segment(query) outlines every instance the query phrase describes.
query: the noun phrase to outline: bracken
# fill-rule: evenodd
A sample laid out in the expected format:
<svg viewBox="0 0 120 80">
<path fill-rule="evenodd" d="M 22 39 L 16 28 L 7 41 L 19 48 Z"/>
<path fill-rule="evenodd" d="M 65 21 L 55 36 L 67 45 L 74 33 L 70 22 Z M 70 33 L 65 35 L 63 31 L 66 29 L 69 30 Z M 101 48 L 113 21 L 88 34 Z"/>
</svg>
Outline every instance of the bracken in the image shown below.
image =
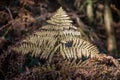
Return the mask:
<svg viewBox="0 0 120 80">
<path fill-rule="evenodd" d="M 90 58 L 99 56 L 98 55 L 99 51 L 96 46 L 87 41 L 88 40 L 83 39 L 81 32 L 76 27 L 72 25 L 72 22 L 65 11 L 64 11 L 61 6 L 56 13 L 51 19 L 47 21 L 48 23 L 48 25 L 41 27 L 39 31 L 34 32 L 33 34 L 29 36 L 25 39 L 21 41 L 18 45 L 11 49 L 19 53 L 27 54 L 30 53 L 34 56 L 40 56 L 40 59 L 48 59 L 50 61 L 55 53 L 60 53 L 63 57 L 65 59 L 69 59 L 67 60 L 74 59 L 79 59 L 83 57 L 83 56 L 87 58 L 90 57 Z"/>
</svg>

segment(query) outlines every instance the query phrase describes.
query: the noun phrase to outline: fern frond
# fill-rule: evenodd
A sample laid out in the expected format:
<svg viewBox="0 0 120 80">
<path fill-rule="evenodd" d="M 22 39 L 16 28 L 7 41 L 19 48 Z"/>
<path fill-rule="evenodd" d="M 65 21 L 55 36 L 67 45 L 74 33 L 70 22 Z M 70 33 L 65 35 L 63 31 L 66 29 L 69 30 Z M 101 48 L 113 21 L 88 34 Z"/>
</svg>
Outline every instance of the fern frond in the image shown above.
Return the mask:
<svg viewBox="0 0 120 80">
<path fill-rule="evenodd" d="M 75 58 L 75 59 L 82 58 L 82 56 L 87 57 L 87 58 L 90 57 L 90 58 L 97 57 L 100 52 L 99 51 L 96 46 L 84 40 L 79 38 L 72 37 L 70 38 L 71 37 L 64 39 L 60 42 L 62 42 L 61 48 L 60 46 L 61 50 L 60 48 L 62 54 L 64 58 L 72 59 Z"/>
<path fill-rule="evenodd" d="M 74 26 L 73 27 L 72 22 L 66 13 L 61 7 L 57 12 L 51 19 L 51 20 L 46 21 L 50 24 L 44 26 L 38 31 L 29 36 L 21 42 L 20 42 L 19 46 L 14 47 L 13 50 L 19 53 L 27 54 L 30 53 L 34 56 L 40 56 L 40 59 L 47 59 L 52 60 L 53 55 L 56 53 L 61 53 L 63 57 L 63 58 L 68 59 L 75 59 L 82 58 L 82 56 L 87 57 L 96 57 L 98 55 L 99 51 L 96 46 L 87 41 L 83 39 L 81 32 L 76 29 L 78 28 Z"/>
<path fill-rule="evenodd" d="M 51 19 L 52 20 L 48 20 L 47 22 L 54 25 L 59 26 L 66 26 L 73 25 L 71 23 L 73 22 L 70 20 L 70 16 L 69 18 L 67 14 L 62 8 L 61 6 L 56 13 Z"/>
</svg>

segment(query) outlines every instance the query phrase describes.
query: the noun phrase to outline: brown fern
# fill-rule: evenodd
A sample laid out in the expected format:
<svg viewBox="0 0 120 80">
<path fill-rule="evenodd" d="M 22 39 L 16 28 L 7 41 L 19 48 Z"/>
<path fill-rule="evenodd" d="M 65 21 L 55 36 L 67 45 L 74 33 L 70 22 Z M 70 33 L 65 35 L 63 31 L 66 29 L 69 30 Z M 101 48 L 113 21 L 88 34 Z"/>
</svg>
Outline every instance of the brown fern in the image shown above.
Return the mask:
<svg viewBox="0 0 120 80">
<path fill-rule="evenodd" d="M 13 50 L 19 53 L 27 54 L 30 53 L 34 56 L 40 56 L 40 59 L 47 59 L 51 60 L 54 54 L 59 52 L 60 53 L 61 53 L 64 58 L 67 59 L 75 59 L 82 58 L 82 56 L 87 57 L 96 57 L 98 55 L 99 51 L 96 46 L 85 40 L 84 40 L 82 35 L 80 31 L 76 27 L 72 25 L 72 22 L 66 13 L 61 7 L 51 19 L 47 21 L 48 23 L 48 25 L 44 26 L 38 31 L 29 36 L 21 42 L 20 43 L 18 47 L 18 45 L 11 50 Z"/>
</svg>

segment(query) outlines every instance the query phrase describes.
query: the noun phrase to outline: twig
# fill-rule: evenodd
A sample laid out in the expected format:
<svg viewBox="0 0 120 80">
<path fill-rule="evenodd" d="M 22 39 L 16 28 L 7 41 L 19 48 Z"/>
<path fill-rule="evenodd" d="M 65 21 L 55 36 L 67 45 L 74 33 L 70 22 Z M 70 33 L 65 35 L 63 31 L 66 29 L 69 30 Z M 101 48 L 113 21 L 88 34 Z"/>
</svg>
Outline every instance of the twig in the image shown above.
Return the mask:
<svg viewBox="0 0 120 80">
<path fill-rule="evenodd" d="M 9 8 L 8 7 L 4 7 L 8 12 L 10 16 L 11 20 L 13 20 L 13 17 L 11 12 Z M 9 23 L 0 28 L 0 31 L 7 27 L 8 26 L 13 22 L 9 21 Z M 13 25 L 12 24 L 12 26 L 13 26 Z"/>
<path fill-rule="evenodd" d="M 4 8 L 8 11 L 8 12 L 12 21 L 13 19 L 14 21 L 13 16 L 9 8 L 7 7 Z M 12 25 L 13 27 L 13 24 Z"/>
<path fill-rule="evenodd" d="M 2 27 L 0 27 L 0 32 L 2 30 L 11 24 L 11 21 L 9 21 L 8 24 L 7 24 Z"/>
<path fill-rule="evenodd" d="M 13 26 L 12 20 L 13 22 L 13 19 L 14 21 L 13 16 L 9 8 L 7 7 L 4 8 L 8 11 L 8 12 L 12 21 L 9 21 L 11 22 L 6 25 L 9 26 L 7 30 L 2 36 L 3 37 L 7 35 L 9 31 Z M 6 27 L 7 26 L 5 26 L 1 28 L 1 30 Z M 8 25 L 12 24 L 11 25 L 11 26 Z"/>
<path fill-rule="evenodd" d="M 9 14 L 11 19 L 13 19 L 12 13 L 11 12 L 9 8 L 7 7 L 4 8 L 9 12 Z"/>
<path fill-rule="evenodd" d="M 1 36 L 3 37 L 7 35 L 9 31 L 12 27 L 8 27 L 7 31 Z"/>
</svg>

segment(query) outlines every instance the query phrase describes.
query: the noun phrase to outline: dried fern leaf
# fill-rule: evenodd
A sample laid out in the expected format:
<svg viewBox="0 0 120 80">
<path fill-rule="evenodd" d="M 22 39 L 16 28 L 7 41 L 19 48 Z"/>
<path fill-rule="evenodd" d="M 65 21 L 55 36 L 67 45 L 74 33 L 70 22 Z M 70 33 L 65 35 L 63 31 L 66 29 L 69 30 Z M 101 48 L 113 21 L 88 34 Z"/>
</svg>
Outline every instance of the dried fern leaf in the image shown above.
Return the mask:
<svg viewBox="0 0 120 80">
<path fill-rule="evenodd" d="M 82 58 L 82 56 L 89 58 L 88 57 L 94 58 L 92 57 L 97 57 L 100 52 L 99 51 L 96 46 L 82 39 L 74 37 L 70 38 L 72 39 L 68 38 L 67 38 L 60 42 L 63 42 L 60 48 L 61 48 L 60 51 L 61 49 L 61 53 L 64 57 L 64 59 L 66 55 L 66 58 L 70 59 L 75 58 L 75 59 Z"/>
<path fill-rule="evenodd" d="M 16 46 L 12 49 L 15 51 L 19 53 L 27 54 L 30 53 L 34 56 L 39 56 L 41 60 L 42 59 L 47 59 L 52 60 L 53 55 L 56 53 L 61 53 L 62 57 L 66 59 L 75 59 L 75 60 L 79 58 L 79 59 L 83 57 L 81 56 L 88 57 L 96 57 L 98 55 L 99 51 L 96 46 L 87 41 L 83 39 L 81 35 L 82 35 L 80 31 L 77 30 L 77 27 L 73 26 L 72 23 L 72 22 L 66 13 L 61 7 L 51 19 L 47 21 L 49 24 L 40 28 L 40 30 L 35 32 L 31 35 L 29 36 L 25 39 L 20 42 L 19 45 Z M 56 52 L 57 51 L 59 52 Z"/>
</svg>

